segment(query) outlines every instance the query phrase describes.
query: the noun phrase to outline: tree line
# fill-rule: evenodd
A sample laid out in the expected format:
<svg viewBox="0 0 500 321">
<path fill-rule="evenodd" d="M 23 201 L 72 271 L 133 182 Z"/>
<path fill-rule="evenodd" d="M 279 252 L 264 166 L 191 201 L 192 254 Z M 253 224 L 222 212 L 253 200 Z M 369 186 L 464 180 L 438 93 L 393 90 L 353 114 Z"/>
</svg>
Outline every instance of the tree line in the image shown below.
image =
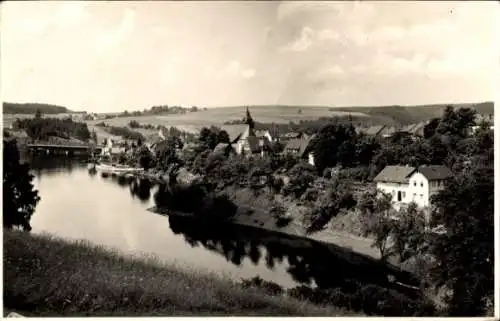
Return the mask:
<svg viewBox="0 0 500 321">
<path fill-rule="evenodd" d="M 47 117 L 42 117 L 40 110 L 38 110 L 34 118 L 17 119 L 13 124 L 14 129 L 24 129 L 29 137 L 34 140 L 46 140 L 52 136 L 68 139 L 73 137 L 83 141 L 86 141 L 92 137 L 87 126 L 87 124 L 73 121 L 70 117 L 62 119 Z"/>
</svg>

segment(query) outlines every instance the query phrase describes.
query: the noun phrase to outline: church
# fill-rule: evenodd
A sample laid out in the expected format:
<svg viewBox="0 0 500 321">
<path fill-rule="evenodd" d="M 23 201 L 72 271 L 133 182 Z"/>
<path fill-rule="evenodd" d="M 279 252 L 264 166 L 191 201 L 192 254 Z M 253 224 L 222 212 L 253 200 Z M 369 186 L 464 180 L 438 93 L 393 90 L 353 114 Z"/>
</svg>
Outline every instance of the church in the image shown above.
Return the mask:
<svg viewBox="0 0 500 321">
<path fill-rule="evenodd" d="M 256 131 L 254 122 L 251 116 L 249 109 L 247 108 L 243 125 L 231 125 L 223 126 L 222 129 L 228 132 L 233 150 L 236 154 L 249 156 L 252 155 L 257 155 L 264 156 L 269 150 L 273 139 L 267 131 Z M 216 149 L 222 148 L 222 146 L 217 146 Z"/>
</svg>

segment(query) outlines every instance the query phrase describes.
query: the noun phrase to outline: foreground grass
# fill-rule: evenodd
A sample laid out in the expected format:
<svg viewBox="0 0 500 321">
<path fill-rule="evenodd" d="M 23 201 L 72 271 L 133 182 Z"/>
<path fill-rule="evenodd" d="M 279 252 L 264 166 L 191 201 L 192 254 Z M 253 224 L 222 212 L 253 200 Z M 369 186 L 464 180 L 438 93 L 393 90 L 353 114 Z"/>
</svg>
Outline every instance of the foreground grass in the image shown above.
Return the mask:
<svg viewBox="0 0 500 321">
<path fill-rule="evenodd" d="M 256 289 L 243 289 L 239 284 L 215 275 L 205 275 L 196 271 L 181 270 L 176 267 L 164 265 L 152 258 L 128 258 L 115 251 L 108 250 L 85 242 L 72 242 L 59 239 L 46 235 L 38 235 L 4 230 L 4 310 L 42 316 L 152 316 L 185 315 L 257 315 L 326 316 L 354 315 L 352 313 L 331 307 L 323 307 L 285 297 L 272 297 Z"/>
</svg>

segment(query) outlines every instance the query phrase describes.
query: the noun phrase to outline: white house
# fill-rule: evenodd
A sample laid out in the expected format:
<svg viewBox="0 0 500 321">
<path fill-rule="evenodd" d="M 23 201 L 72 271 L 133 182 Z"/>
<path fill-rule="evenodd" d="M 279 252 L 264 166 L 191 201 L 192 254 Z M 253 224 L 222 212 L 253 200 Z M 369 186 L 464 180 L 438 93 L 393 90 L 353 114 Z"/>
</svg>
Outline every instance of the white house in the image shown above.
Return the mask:
<svg viewBox="0 0 500 321">
<path fill-rule="evenodd" d="M 378 189 L 393 196 L 393 202 L 396 208 L 403 204 L 407 204 L 414 202 L 421 207 L 426 207 L 430 206 L 430 201 L 431 197 L 443 188 L 446 180 L 452 177 L 452 172 L 446 166 L 438 165 L 428 165 L 426 166 L 421 166 L 417 168 L 409 166 L 387 166 L 373 179 L 377 184 Z"/>
</svg>

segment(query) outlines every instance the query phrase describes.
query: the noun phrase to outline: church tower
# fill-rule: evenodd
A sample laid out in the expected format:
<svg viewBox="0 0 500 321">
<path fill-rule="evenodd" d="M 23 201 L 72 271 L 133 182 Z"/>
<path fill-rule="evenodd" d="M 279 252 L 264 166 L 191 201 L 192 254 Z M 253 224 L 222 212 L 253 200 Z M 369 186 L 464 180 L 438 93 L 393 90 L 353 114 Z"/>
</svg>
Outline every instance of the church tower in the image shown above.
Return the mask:
<svg viewBox="0 0 500 321">
<path fill-rule="evenodd" d="M 246 115 L 244 121 L 245 124 L 248 125 L 248 132 L 249 132 L 248 136 L 255 136 L 255 131 L 254 133 L 255 128 L 255 124 L 251 115 L 249 111 L 249 110 L 248 106 L 246 110 Z"/>
</svg>

